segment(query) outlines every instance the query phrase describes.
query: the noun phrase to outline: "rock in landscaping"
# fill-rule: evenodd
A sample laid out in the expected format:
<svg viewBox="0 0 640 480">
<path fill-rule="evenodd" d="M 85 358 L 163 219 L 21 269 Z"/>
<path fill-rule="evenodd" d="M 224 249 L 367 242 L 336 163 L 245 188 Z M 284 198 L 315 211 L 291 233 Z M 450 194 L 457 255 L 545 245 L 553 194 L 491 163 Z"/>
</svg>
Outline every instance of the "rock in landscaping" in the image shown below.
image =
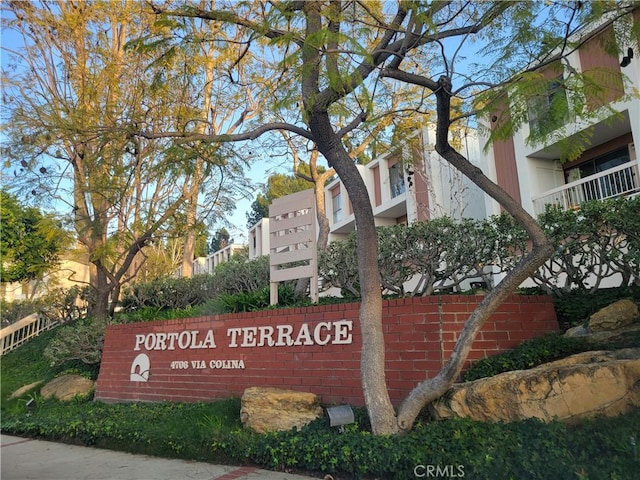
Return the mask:
<svg viewBox="0 0 640 480">
<path fill-rule="evenodd" d="M 54 397 L 60 400 L 65 401 L 73 399 L 77 395 L 87 395 L 94 389 L 94 382 L 91 380 L 79 375 L 71 374 L 67 374 L 56 378 L 42 387 L 41 394 L 44 399 Z"/>
<path fill-rule="evenodd" d="M 585 326 L 581 325 L 571 328 L 569 328 L 564 334 L 565 337 L 578 337 L 587 336 L 591 333 L 590 332 Z"/>
<path fill-rule="evenodd" d="M 606 331 L 615 330 L 629 325 L 640 319 L 640 315 L 638 307 L 633 301 L 627 299 L 623 299 L 601 309 L 590 317 L 588 323 L 588 329 L 593 332 L 600 331 Z"/>
<path fill-rule="evenodd" d="M 312 393 L 302 392 L 265 387 L 252 387 L 245 390 L 241 400 L 241 420 L 244 426 L 260 433 L 271 431 L 278 431 L 289 430 L 295 427 L 300 428 L 315 419 L 323 416 L 323 410 L 320 404 L 320 397 Z"/>
<path fill-rule="evenodd" d="M 531 369 L 503 373 L 492 377 L 456 385 L 441 399 L 431 406 L 434 418 L 467 417 L 482 421 L 514 421 L 534 417 L 547 421 L 554 419 L 569 421 L 600 415 L 613 416 L 640 406 L 640 348 L 581 353 Z"/>
<path fill-rule="evenodd" d="M 9 398 L 9 399 L 13 399 L 18 398 L 22 396 L 39 385 L 44 381 L 40 380 L 24 386 L 19 388 L 14 392 L 12 394 Z"/>
<path fill-rule="evenodd" d="M 621 345 L 617 348 L 634 348 L 638 345 L 638 341 L 633 339 L 640 339 L 640 323 L 636 323 L 626 327 L 611 331 L 599 331 L 590 333 L 586 340 L 597 345 Z"/>
</svg>

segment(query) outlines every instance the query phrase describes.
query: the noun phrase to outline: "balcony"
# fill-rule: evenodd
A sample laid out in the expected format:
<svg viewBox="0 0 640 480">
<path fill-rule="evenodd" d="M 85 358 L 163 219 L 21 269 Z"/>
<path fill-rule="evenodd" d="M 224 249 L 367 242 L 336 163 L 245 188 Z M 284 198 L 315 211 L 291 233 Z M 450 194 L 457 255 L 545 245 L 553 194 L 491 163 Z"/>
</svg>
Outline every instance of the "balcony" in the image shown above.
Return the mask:
<svg viewBox="0 0 640 480">
<path fill-rule="evenodd" d="M 638 162 L 632 161 L 604 171 L 567 184 L 545 192 L 541 195 L 532 199 L 534 212 L 536 216 L 545 211 L 546 205 L 556 205 L 565 210 L 575 208 L 586 201 L 595 200 L 601 200 L 640 192 L 640 186 L 638 174 Z"/>
</svg>

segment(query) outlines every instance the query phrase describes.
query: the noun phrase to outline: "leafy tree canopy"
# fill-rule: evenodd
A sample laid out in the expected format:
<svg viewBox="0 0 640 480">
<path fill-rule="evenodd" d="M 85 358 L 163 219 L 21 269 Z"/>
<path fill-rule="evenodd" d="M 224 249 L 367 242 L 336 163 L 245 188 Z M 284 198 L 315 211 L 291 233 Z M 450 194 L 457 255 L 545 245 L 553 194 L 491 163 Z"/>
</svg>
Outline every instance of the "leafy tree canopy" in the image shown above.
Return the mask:
<svg viewBox="0 0 640 480">
<path fill-rule="evenodd" d="M 248 229 L 252 227 L 263 218 L 269 217 L 269 206 L 274 199 L 311 188 L 313 184 L 297 175 L 289 175 L 281 173 L 269 175 L 267 182 L 264 186 L 262 192 L 257 194 L 250 211 L 246 213 Z M 303 175 L 309 176 L 309 165 L 301 163 L 297 170 Z M 319 174 L 325 169 L 319 168 Z"/>
<path fill-rule="evenodd" d="M 0 280 L 4 283 L 25 281 L 39 278 L 58 263 L 60 251 L 67 245 L 69 237 L 55 218 L 45 215 L 36 208 L 26 206 L 20 203 L 14 195 L 2 190 L 0 194 L 0 219 L 2 230 L 0 238 L 0 251 L 3 259 L 0 265 Z"/>
<path fill-rule="evenodd" d="M 222 227 L 223 228 L 218 229 L 212 238 L 209 247 L 209 254 L 212 254 L 234 242 L 232 238 L 230 238 L 230 234 L 226 228 Z"/>
</svg>

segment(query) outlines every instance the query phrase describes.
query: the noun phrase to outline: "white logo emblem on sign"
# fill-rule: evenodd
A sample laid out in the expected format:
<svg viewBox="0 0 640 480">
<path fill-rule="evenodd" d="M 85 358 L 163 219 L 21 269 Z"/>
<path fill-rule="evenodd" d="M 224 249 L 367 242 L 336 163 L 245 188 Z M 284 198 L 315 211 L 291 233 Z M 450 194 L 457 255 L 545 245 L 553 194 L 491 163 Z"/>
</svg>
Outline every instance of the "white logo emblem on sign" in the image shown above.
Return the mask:
<svg viewBox="0 0 640 480">
<path fill-rule="evenodd" d="M 145 354 L 141 352 L 134 360 L 131 367 L 130 381 L 147 382 L 149 377 L 150 361 L 149 357 Z"/>
</svg>

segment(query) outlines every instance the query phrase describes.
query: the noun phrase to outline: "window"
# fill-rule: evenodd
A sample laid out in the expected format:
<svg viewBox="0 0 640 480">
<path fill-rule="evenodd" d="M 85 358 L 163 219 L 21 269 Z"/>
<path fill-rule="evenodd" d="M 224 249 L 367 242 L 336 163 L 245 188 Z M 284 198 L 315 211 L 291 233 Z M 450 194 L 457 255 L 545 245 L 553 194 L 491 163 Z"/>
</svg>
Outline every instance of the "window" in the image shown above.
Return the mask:
<svg viewBox="0 0 640 480">
<path fill-rule="evenodd" d="M 530 129 L 532 135 L 542 135 L 547 134 L 558 128 L 568 120 L 568 105 L 566 92 L 562 83 L 562 74 L 549 81 L 546 94 L 536 96 L 529 100 L 528 105 L 528 116 Z"/>
<path fill-rule="evenodd" d="M 630 161 L 629 149 L 626 147 L 620 149 L 599 157 L 586 161 L 575 167 L 565 171 L 565 181 L 569 182 L 584 178 L 607 170 L 623 164 Z"/>
<path fill-rule="evenodd" d="M 565 180 L 567 183 L 588 177 L 605 171 L 624 164 L 630 161 L 630 155 L 628 147 L 622 148 L 598 157 L 591 159 L 565 171 Z M 623 170 L 613 175 L 609 175 L 601 177 L 595 182 L 585 183 L 582 187 L 585 199 L 590 200 L 609 197 L 618 195 L 635 187 L 635 180 L 632 176 L 633 174 L 627 170 Z"/>
<path fill-rule="evenodd" d="M 389 176 L 391 193 L 391 197 L 394 198 L 400 195 L 405 192 L 405 187 L 402 164 L 399 162 L 397 162 L 389 167 Z"/>
<path fill-rule="evenodd" d="M 332 196 L 332 205 L 333 219 L 333 223 L 339 222 L 343 217 L 342 199 L 340 187 L 338 186 L 331 190 Z"/>
</svg>

